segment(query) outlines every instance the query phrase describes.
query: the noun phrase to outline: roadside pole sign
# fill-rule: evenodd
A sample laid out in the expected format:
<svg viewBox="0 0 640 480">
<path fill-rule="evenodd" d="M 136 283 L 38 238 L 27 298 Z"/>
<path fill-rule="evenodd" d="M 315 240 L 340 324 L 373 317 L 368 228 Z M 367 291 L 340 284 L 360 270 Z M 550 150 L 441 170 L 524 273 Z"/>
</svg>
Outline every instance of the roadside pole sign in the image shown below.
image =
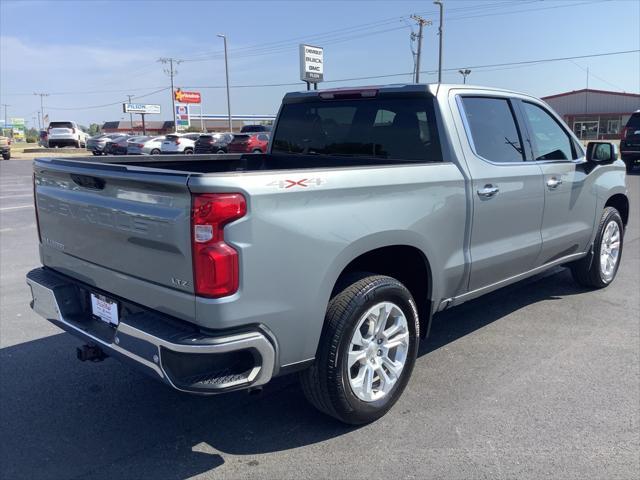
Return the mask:
<svg viewBox="0 0 640 480">
<path fill-rule="evenodd" d="M 178 88 L 174 93 L 175 102 L 185 104 L 201 104 L 201 96 L 200 92 L 190 91 L 184 91 Z"/>
<path fill-rule="evenodd" d="M 190 124 L 189 105 L 175 105 L 176 117 L 176 130 L 185 130 L 189 128 Z"/>
<path fill-rule="evenodd" d="M 158 104 L 150 104 L 128 103 L 123 103 L 123 112 L 126 113 L 151 114 L 161 114 L 161 106 Z"/>
<path fill-rule="evenodd" d="M 323 74 L 324 70 L 323 66 L 324 62 L 323 53 L 323 48 L 315 46 L 300 44 L 299 46 L 300 62 L 300 79 L 305 82 L 312 83 L 318 83 L 323 81 Z"/>
<path fill-rule="evenodd" d="M 12 135 L 15 140 L 21 141 L 25 139 L 25 118 L 11 118 L 12 130 Z"/>
</svg>

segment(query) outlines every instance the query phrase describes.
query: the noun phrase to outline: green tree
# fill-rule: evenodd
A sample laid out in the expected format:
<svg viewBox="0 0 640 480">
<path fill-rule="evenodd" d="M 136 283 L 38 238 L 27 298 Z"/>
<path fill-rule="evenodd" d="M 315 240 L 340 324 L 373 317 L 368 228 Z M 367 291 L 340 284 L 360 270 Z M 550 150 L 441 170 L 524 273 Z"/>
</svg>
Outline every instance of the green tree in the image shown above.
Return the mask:
<svg viewBox="0 0 640 480">
<path fill-rule="evenodd" d="M 101 125 L 95 123 L 91 123 L 88 128 L 87 133 L 92 136 L 94 136 L 100 133 L 101 133 Z"/>
</svg>

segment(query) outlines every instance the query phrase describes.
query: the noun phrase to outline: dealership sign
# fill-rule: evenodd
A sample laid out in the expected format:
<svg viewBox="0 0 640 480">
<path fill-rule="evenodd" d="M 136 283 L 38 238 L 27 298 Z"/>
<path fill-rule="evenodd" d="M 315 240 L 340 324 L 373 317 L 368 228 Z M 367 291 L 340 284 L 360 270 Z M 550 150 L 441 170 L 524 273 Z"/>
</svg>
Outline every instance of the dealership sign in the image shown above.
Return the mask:
<svg viewBox="0 0 640 480">
<path fill-rule="evenodd" d="M 300 77 L 302 81 L 316 83 L 323 81 L 323 48 L 309 45 L 299 44 L 300 60 Z"/>
<path fill-rule="evenodd" d="M 188 105 L 175 105 L 176 119 L 176 130 L 186 130 L 190 125 L 190 120 L 189 109 Z"/>
<path fill-rule="evenodd" d="M 187 91 L 183 91 L 178 88 L 174 93 L 174 98 L 177 103 L 186 103 L 201 104 L 201 96 L 200 92 Z"/>
<path fill-rule="evenodd" d="M 161 109 L 160 105 L 156 104 L 150 104 L 128 103 L 123 103 L 123 112 L 126 113 L 149 114 L 161 114 Z"/>
</svg>

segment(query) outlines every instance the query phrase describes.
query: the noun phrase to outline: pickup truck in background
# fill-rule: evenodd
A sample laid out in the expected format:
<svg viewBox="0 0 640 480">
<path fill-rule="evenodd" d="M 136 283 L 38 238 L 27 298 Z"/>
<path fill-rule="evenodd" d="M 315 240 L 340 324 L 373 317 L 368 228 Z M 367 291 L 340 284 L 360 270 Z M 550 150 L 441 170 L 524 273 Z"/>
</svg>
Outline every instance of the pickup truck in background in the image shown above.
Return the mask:
<svg viewBox="0 0 640 480">
<path fill-rule="evenodd" d="M 3 160 L 10 160 L 11 156 L 11 140 L 9 137 L 1 136 L 0 134 L 0 153 L 2 157 Z"/>
<path fill-rule="evenodd" d="M 33 310 L 86 343 L 77 353 L 81 360 L 100 360 L 109 355 L 126 361 L 180 391 L 204 394 L 259 388 L 276 376 L 298 371 L 305 394 L 316 408 L 349 424 L 375 421 L 393 406 L 408 383 L 416 358 L 419 340 L 429 334 L 432 315 L 555 266 L 567 265 L 578 283 L 588 288 L 604 288 L 614 280 L 621 260 L 624 232 L 630 213 L 623 165 L 613 144 L 593 141 L 585 152 L 575 135 L 545 103 L 525 94 L 466 85 L 395 85 L 293 93 L 285 95 L 266 154 L 96 158 L 35 160 L 34 165 L 35 198 L 42 267 L 26 275 L 33 295 Z"/>
</svg>

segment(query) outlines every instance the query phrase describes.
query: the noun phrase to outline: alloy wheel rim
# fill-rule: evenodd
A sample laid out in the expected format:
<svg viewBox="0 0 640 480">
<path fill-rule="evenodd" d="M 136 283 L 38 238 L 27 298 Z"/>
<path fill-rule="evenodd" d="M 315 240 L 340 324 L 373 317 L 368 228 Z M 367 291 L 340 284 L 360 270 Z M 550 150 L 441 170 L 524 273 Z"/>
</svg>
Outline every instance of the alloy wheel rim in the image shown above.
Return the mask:
<svg viewBox="0 0 640 480">
<path fill-rule="evenodd" d="M 612 280 L 615 273 L 620 252 L 620 229 L 616 221 L 610 221 L 607 225 L 602 236 L 600 251 L 600 268 L 603 279 L 608 282 Z"/>
<path fill-rule="evenodd" d="M 371 307 L 360 318 L 352 336 L 347 357 L 347 366 L 350 387 L 355 396 L 365 402 L 372 402 L 384 398 L 393 388 L 400 378 L 405 365 L 409 348 L 409 332 L 407 319 L 402 309 L 392 302 L 381 302 Z"/>
</svg>

